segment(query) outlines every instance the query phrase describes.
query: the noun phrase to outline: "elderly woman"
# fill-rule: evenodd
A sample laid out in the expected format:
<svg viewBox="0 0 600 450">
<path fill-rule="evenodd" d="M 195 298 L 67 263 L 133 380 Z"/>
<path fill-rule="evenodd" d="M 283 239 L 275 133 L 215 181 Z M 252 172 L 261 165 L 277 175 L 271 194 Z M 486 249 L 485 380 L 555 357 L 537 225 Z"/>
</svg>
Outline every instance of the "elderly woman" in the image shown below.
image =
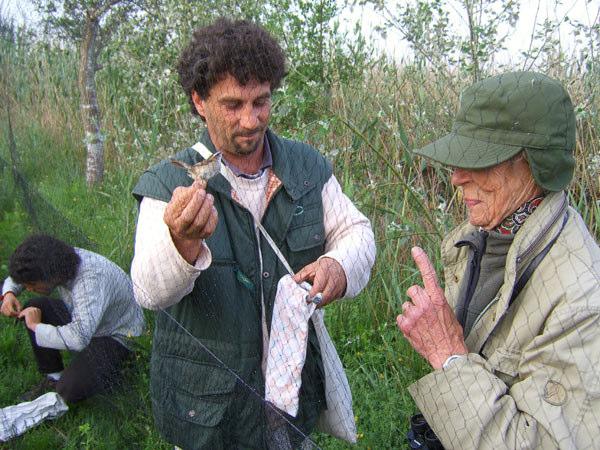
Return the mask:
<svg viewBox="0 0 600 450">
<path fill-rule="evenodd" d="M 569 206 L 565 189 L 571 179 L 574 165 L 575 119 L 570 97 L 558 82 L 539 73 L 517 72 L 486 79 L 468 88 L 461 97 L 460 109 L 451 133 L 415 153 L 452 168 L 451 182 L 462 190 L 462 199 L 468 210 L 468 220 L 450 233 L 442 244 L 445 290 L 440 287 L 433 267 L 424 251 L 416 246 L 411 253 L 422 275 L 424 287 L 411 286 L 407 293 L 411 300 L 404 303 L 396 323 L 409 342 L 436 369 L 408 388 L 422 414 L 445 448 L 600 448 L 600 250 L 578 213 Z"/>
</svg>

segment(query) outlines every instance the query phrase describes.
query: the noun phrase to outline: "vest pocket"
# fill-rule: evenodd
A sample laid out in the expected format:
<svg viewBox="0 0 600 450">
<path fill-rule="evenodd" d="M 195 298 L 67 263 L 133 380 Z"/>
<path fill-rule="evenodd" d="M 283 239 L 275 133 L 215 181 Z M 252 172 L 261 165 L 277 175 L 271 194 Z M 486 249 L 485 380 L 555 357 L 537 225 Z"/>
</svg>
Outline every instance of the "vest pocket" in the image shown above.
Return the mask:
<svg viewBox="0 0 600 450">
<path fill-rule="evenodd" d="M 159 361 L 153 361 L 152 368 L 152 377 L 155 402 L 159 403 L 158 407 L 162 409 L 162 413 L 166 413 L 180 420 L 207 427 L 215 427 L 221 422 L 225 413 L 233 398 L 233 393 L 236 382 L 235 378 L 226 370 L 218 366 L 177 357 L 165 356 L 158 357 Z"/>
<path fill-rule="evenodd" d="M 325 240 L 325 234 L 323 222 L 318 222 L 312 224 L 301 226 L 289 231 L 286 240 L 290 252 L 289 263 L 296 272 L 306 265 L 316 260 L 323 253 Z"/>
<path fill-rule="evenodd" d="M 318 222 L 316 223 L 310 224 L 295 228 L 289 232 L 286 240 L 291 251 L 296 252 L 309 249 L 314 247 L 323 245 L 325 239 L 323 222 Z"/>
<path fill-rule="evenodd" d="M 323 222 L 323 215 L 321 199 L 318 199 L 319 203 L 314 204 L 310 205 L 297 205 L 292 218 L 289 229 L 292 231 L 298 228 Z"/>
</svg>

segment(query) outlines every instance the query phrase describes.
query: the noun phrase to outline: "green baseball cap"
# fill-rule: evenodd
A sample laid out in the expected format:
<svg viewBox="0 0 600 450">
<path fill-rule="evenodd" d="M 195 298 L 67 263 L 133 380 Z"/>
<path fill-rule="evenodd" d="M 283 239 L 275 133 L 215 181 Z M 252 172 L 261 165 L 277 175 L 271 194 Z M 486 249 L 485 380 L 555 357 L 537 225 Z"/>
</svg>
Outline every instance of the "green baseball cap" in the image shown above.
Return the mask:
<svg viewBox="0 0 600 450">
<path fill-rule="evenodd" d="M 450 133 L 438 140 L 420 149 L 415 149 L 414 153 L 446 165 L 468 169 L 481 169 L 494 166 L 525 150 L 533 176 L 538 185 L 549 191 L 558 191 L 566 188 L 572 178 L 575 162 L 573 156 L 576 139 L 576 128 L 574 110 L 569 95 L 559 82 L 542 74 L 533 72 L 511 72 L 481 80 L 468 88 L 461 94 L 459 110 Z"/>
</svg>

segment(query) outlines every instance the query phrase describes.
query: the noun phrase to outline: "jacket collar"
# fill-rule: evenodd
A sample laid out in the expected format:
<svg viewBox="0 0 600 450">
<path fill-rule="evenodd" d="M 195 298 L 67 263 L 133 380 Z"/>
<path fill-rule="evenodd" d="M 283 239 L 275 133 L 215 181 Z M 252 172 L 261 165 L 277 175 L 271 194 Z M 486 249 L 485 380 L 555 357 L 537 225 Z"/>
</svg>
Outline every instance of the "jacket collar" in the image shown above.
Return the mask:
<svg viewBox="0 0 600 450">
<path fill-rule="evenodd" d="M 515 236 L 515 239 L 508 256 L 519 265 L 527 265 L 543 248 L 549 241 L 553 239 L 562 227 L 562 218 L 566 212 L 568 207 L 568 201 L 565 191 L 560 191 L 548 194 L 544 200 L 532 214 L 528 218 Z"/>
<path fill-rule="evenodd" d="M 285 142 L 269 129 L 267 129 L 266 136 L 269 142 L 273 163 L 272 170 L 282 183 L 283 187 L 294 202 L 316 186 L 309 173 L 298 167 L 292 163 L 293 153 L 293 149 L 290 148 L 290 144 Z M 231 186 L 224 176 L 220 174 L 209 180 L 208 184 L 212 189 L 224 193 L 229 194 L 231 190 Z M 200 141 L 213 153 L 218 152 L 211 140 L 207 129 L 205 129 L 201 136 Z"/>
<path fill-rule="evenodd" d="M 542 250 L 544 243 L 552 239 L 561 227 L 560 219 L 566 212 L 568 205 L 567 197 L 564 191 L 549 193 L 525 222 L 515 237 L 507 258 L 523 263 L 530 261 L 536 254 L 535 250 Z M 454 244 L 465 236 L 479 229 L 465 221 L 449 233 L 442 243 L 441 255 L 444 266 L 455 265 L 459 250 L 455 248 Z"/>
</svg>

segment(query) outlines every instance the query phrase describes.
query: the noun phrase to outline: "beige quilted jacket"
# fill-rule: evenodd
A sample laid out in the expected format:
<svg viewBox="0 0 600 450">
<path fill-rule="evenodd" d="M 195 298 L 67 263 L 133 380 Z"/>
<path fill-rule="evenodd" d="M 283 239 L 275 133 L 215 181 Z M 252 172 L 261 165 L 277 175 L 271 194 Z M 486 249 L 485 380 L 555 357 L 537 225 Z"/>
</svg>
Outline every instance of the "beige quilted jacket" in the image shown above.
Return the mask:
<svg viewBox="0 0 600 450">
<path fill-rule="evenodd" d="M 559 448 L 572 449 L 600 448 L 600 250 L 578 213 L 568 206 L 565 192 L 550 194 L 527 220 L 516 236 L 507 256 L 504 283 L 489 307 L 480 315 L 466 341 L 469 356 L 456 361 L 446 370 L 436 370 L 409 386 L 409 392 L 446 449 L 467 449 L 474 448 L 497 449 Z M 473 230 L 472 225 L 464 224 L 451 232 L 442 245 L 446 297 L 453 308 L 467 261 L 466 248 L 458 249 L 453 245 L 460 237 Z M 517 279 L 532 260 L 563 227 L 558 238 L 509 309 L 508 302 Z"/>
</svg>

